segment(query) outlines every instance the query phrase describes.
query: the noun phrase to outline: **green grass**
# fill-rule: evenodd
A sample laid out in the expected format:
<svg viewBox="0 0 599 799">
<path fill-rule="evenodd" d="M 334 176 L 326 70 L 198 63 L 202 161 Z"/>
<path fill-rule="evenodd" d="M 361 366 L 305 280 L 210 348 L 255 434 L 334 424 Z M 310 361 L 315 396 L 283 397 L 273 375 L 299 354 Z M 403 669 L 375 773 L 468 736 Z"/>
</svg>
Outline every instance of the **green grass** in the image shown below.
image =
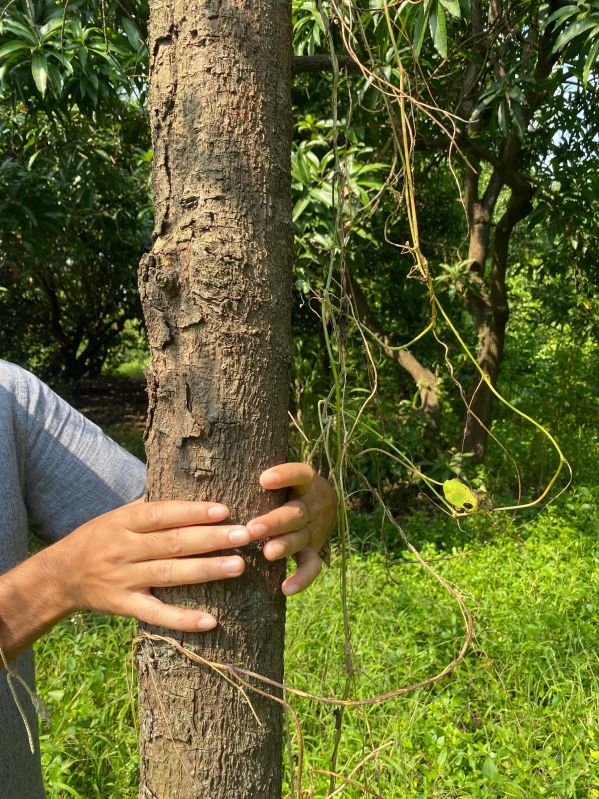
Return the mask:
<svg viewBox="0 0 599 799">
<path fill-rule="evenodd" d="M 110 370 L 108 370 L 108 374 L 131 379 L 145 380 L 145 371 L 149 363 L 149 359 L 146 357 L 133 360 L 122 363 Z"/>
<path fill-rule="evenodd" d="M 392 741 L 378 762 L 374 759 L 356 777 L 388 799 L 408 797 L 594 797 L 592 776 L 599 772 L 599 692 L 596 647 L 598 628 L 596 620 L 599 597 L 597 539 L 587 510 L 570 521 L 554 510 L 530 525 L 523 540 L 500 539 L 462 558 L 436 562 L 437 569 L 470 596 L 469 605 L 476 615 L 476 639 L 468 657 L 454 675 L 433 687 L 365 711 L 348 711 L 337 770 L 347 774 L 374 745 Z M 353 558 L 349 607 L 358 669 L 353 695 L 366 696 L 389 691 L 439 671 L 458 650 L 462 634 L 460 615 L 454 603 L 417 565 L 402 564 L 388 568 L 380 555 Z M 321 583 L 319 590 L 291 608 L 287 679 L 309 689 L 340 694 L 343 676 L 339 601 L 330 598 L 323 613 L 322 596 L 336 596 Z M 332 747 L 332 723 L 330 709 L 304 707 L 312 766 L 322 768 Z M 315 796 L 326 796 L 325 783 L 316 779 Z M 335 581 L 338 575 L 333 571 L 324 581 Z"/>
<path fill-rule="evenodd" d="M 597 647 L 599 597 L 596 505 L 592 492 L 582 496 L 573 493 L 512 535 L 501 536 L 461 557 L 434 561 L 435 567 L 464 592 L 476 617 L 476 641 L 456 673 L 434 686 L 365 710 L 349 710 L 344 714 L 337 770 L 348 775 L 375 746 L 388 745 L 351 777 L 387 799 L 441 799 L 447 797 L 587 799 L 598 797 L 599 749 L 599 697 Z M 131 640 L 135 623 L 85 614 L 60 624 L 37 645 L 39 691 L 52 713 L 51 724 L 42 729 L 43 764 L 49 799 L 68 797 L 136 798 L 137 761 Z M 442 588 L 413 562 L 388 563 L 377 551 L 351 556 L 348 603 L 356 668 L 351 695 L 364 697 L 388 691 L 437 672 L 458 652 L 463 633 L 459 609 Z M 312 589 L 288 602 L 287 684 L 313 692 L 339 696 L 345 679 L 342 612 L 339 596 L 340 567 L 337 560 Z M 333 708 L 294 699 L 304 727 L 306 763 L 304 783 L 317 799 L 327 796 L 328 777 L 316 772 L 329 769 L 335 722 Z M 406 533 L 421 541 L 427 522 L 417 515 L 406 523 Z M 356 786 L 347 786 L 341 796 L 352 799 L 369 795 Z M 447 555 L 429 542 L 425 553 L 432 558 Z M 367 517 L 355 517 L 357 528 L 373 524 Z"/>
<path fill-rule="evenodd" d="M 126 424 L 113 424 L 111 425 L 106 425 L 103 429 L 105 433 L 115 441 L 117 441 L 121 446 L 144 463 L 146 456 L 142 436 L 138 427 L 133 427 Z"/>
</svg>

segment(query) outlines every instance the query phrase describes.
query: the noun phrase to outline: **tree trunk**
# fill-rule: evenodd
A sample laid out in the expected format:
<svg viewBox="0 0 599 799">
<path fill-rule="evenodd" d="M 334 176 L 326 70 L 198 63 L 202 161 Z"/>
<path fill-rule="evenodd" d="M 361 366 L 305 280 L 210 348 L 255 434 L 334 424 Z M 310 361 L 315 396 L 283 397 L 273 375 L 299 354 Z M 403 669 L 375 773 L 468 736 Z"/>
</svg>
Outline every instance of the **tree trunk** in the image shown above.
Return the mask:
<svg viewBox="0 0 599 799">
<path fill-rule="evenodd" d="M 532 209 L 532 187 L 527 183 L 522 183 L 517 191 L 513 188 L 505 212 L 498 222 L 494 233 L 490 272 L 485 284 L 481 279 L 479 295 L 470 294 L 469 307 L 479 339 L 477 362 L 492 385 L 496 386 L 504 350 L 506 328 L 509 317 L 509 309 L 506 282 L 510 238 L 515 225 L 529 214 Z M 473 461 L 479 463 L 484 459 L 493 412 L 494 396 L 486 384 L 479 379 L 475 379 L 476 386 L 472 394 L 466 417 L 462 442 L 463 452 L 473 452 Z M 471 232 L 470 257 L 474 263 L 485 264 L 489 233 L 483 234 L 484 246 L 478 240 L 475 229 Z"/>
<path fill-rule="evenodd" d="M 469 402 L 462 439 L 462 451 L 473 453 L 473 462 L 478 463 L 483 461 L 486 453 L 489 431 L 493 416 L 494 395 L 478 375 L 475 379 L 475 387 Z M 497 313 L 490 309 L 485 321 L 478 329 L 479 339 L 477 362 L 494 387 L 496 385 L 504 349 L 506 327 L 508 316 L 506 305 L 505 313 Z"/>
<path fill-rule="evenodd" d="M 230 0 L 152 0 L 149 42 L 151 61 L 150 113 L 155 153 L 153 183 L 155 238 L 152 251 L 140 265 L 140 286 L 153 360 L 148 378 L 150 401 L 146 446 L 149 462 L 148 497 L 221 500 L 231 508 L 230 520 L 241 523 L 276 506 L 285 498 L 259 489 L 260 471 L 287 458 L 292 236 L 290 173 L 291 117 L 291 12 L 289 0 Z M 259 725 L 245 697 L 212 669 L 191 664 L 169 645 L 144 640 L 139 651 L 141 798 L 151 799 L 279 799 L 281 791 L 281 706 L 249 692 Z M 266 562 L 258 545 L 245 553 L 247 572 L 237 580 L 156 592 L 170 603 L 207 609 L 220 621 L 215 631 L 200 635 L 169 634 L 210 662 L 239 663 L 281 681 L 283 665 L 284 599 L 280 589 L 285 564 Z"/>
</svg>

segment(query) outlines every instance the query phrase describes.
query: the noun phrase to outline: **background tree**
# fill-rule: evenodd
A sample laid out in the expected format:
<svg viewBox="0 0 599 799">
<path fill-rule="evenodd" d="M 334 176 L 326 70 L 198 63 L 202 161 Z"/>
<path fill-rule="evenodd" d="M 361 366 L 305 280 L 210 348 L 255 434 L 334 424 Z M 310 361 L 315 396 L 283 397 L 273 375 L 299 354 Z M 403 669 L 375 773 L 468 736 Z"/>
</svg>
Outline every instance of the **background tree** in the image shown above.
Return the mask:
<svg viewBox="0 0 599 799">
<path fill-rule="evenodd" d="M 289 4 L 275 0 L 224 5 L 207 0 L 157 0 L 152 4 L 149 43 L 151 58 L 150 117 L 155 151 L 153 181 L 155 220 L 153 251 L 140 264 L 140 285 L 151 348 L 150 407 L 147 435 L 149 499 L 212 499 L 227 503 L 233 522 L 241 522 L 273 508 L 281 498 L 259 490 L 259 472 L 286 459 L 290 349 L 291 205 L 289 162 L 291 139 L 291 21 Z M 275 701 L 252 695 L 250 701 L 214 669 L 186 662 L 173 647 L 143 638 L 139 658 L 141 778 L 140 796 L 278 799 L 281 791 L 281 708 Z M 266 562 L 258 547 L 245 553 L 248 569 L 232 586 L 221 582 L 166 591 L 171 603 L 208 608 L 220 621 L 213 633 L 181 636 L 182 643 L 212 663 L 237 663 L 280 680 L 283 666 L 284 602 L 280 588 L 285 564 Z"/>
<path fill-rule="evenodd" d="M 599 13 L 586 3 L 475 2 L 464 4 L 447 0 L 429 0 L 416 4 L 403 4 L 392 14 L 384 1 L 368 11 L 338 8 L 344 42 L 379 80 L 396 86 L 401 65 L 408 66 L 408 89 L 418 109 L 414 132 L 417 161 L 428 167 L 429 176 L 436 181 L 440 154 L 456 163 L 459 175 L 455 198 L 463 203 L 466 221 L 467 248 L 456 246 L 454 260 L 462 265 L 461 273 L 450 270 L 444 276 L 453 281 L 468 310 L 478 341 L 477 363 L 494 386 L 498 378 L 509 311 L 506 281 L 511 237 L 515 227 L 532 213 L 536 197 L 551 178 L 545 167 L 556 137 L 561 136 L 556 109 L 573 98 L 567 88 L 574 80 L 590 98 L 595 92 L 590 78 L 599 45 Z M 471 392 L 461 447 L 479 462 L 484 456 L 493 407 L 493 394 L 477 375 Z M 397 142 L 398 112 L 385 97 L 388 137 Z M 429 256 L 429 248 L 423 243 L 423 253 Z"/>
<path fill-rule="evenodd" d="M 118 3 L 100 10 L 72 3 L 68 9 L 47 0 L 40 3 L 11 3 L 0 22 L 0 307 L 5 357 L 30 364 L 47 377 L 75 380 L 86 374 L 97 375 L 111 349 L 116 345 L 127 321 L 140 317 L 135 264 L 148 244 L 151 225 L 148 185 L 150 158 L 147 125 L 142 105 L 145 87 L 139 70 L 146 53 L 133 17 L 124 16 Z"/>
</svg>

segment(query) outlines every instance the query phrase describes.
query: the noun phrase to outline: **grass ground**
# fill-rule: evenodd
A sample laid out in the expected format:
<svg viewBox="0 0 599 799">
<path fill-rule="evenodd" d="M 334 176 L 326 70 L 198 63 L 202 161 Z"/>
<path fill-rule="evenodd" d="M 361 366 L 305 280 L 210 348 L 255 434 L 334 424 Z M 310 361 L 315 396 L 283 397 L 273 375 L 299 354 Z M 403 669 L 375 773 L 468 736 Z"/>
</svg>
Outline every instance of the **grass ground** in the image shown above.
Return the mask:
<svg viewBox="0 0 599 799">
<path fill-rule="evenodd" d="M 599 565 L 596 493 L 579 487 L 525 526 L 468 550 L 468 543 L 448 551 L 423 542 L 445 538 L 441 529 L 430 535 L 431 519 L 419 513 L 406 520 L 405 533 L 420 545 L 442 575 L 460 588 L 476 618 L 476 638 L 465 660 L 452 676 L 432 686 L 366 710 L 350 710 L 342 715 L 342 737 L 335 770 L 352 778 L 341 794 L 348 799 L 377 795 L 386 799 L 513 798 L 592 799 L 599 797 L 599 682 L 598 653 Z M 49 799 L 70 798 L 132 799 L 137 796 L 135 693 L 130 645 L 136 626 L 128 620 L 80 614 L 58 626 L 37 645 L 39 692 L 53 715 L 50 724 L 42 729 L 42 758 Z M 459 649 L 464 632 L 459 609 L 443 589 L 409 558 L 401 557 L 392 563 L 376 550 L 351 554 L 348 607 L 352 633 L 354 672 L 351 695 L 364 697 L 388 691 L 440 671 Z M 339 596 L 340 564 L 338 559 L 310 591 L 288 602 L 287 684 L 317 693 L 340 695 L 345 680 L 342 611 Z M 318 799 L 327 794 L 336 717 L 331 707 L 293 699 L 304 726 L 306 763 L 304 786 Z M 376 517 L 355 515 L 356 539 L 377 538 Z M 297 757 L 296 741 L 291 739 L 291 753 Z"/>
</svg>

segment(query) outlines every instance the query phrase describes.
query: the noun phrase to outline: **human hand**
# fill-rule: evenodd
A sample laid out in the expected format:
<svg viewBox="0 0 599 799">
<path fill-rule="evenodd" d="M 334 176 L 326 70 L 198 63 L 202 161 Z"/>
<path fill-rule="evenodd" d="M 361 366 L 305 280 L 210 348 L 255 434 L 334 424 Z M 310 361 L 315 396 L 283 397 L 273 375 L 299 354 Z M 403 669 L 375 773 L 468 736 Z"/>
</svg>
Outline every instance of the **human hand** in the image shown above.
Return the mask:
<svg viewBox="0 0 599 799">
<path fill-rule="evenodd" d="M 134 617 L 152 625 L 189 632 L 208 631 L 217 625 L 216 619 L 208 613 L 197 610 L 180 608 L 164 603 L 152 594 L 151 589 L 193 584 L 236 577 L 244 571 L 245 563 L 240 556 L 222 556 L 200 557 L 207 553 L 245 545 L 252 539 L 245 526 L 221 524 L 230 511 L 223 505 L 207 502 L 168 501 L 154 502 L 136 501 L 91 520 L 50 548 L 59 559 L 62 590 L 69 605 L 67 612 L 88 609 Z"/>
<path fill-rule="evenodd" d="M 252 538 L 269 538 L 264 547 L 264 554 L 267 559 L 272 560 L 293 556 L 297 566 L 296 572 L 283 582 L 282 591 L 287 597 L 306 589 L 316 578 L 322 569 L 322 561 L 319 554 L 335 524 L 337 515 L 337 497 L 331 485 L 310 466 L 303 463 L 292 462 L 275 466 L 263 472 L 260 477 L 261 487 L 270 489 L 290 488 L 289 501 L 280 507 L 269 513 L 251 520 L 248 525 Z"/>
</svg>

